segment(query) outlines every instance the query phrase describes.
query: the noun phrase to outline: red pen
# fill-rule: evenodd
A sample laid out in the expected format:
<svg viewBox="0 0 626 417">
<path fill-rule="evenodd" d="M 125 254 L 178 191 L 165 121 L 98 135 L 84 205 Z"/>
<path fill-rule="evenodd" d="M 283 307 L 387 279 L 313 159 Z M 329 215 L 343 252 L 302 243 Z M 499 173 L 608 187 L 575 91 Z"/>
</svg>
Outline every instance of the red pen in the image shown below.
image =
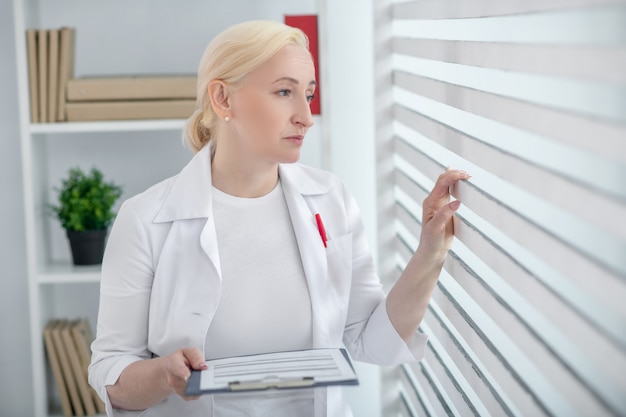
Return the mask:
<svg viewBox="0 0 626 417">
<path fill-rule="evenodd" d="M 325 249 L 327 246 L 327 237 L 324 225 L 322 221 L 321 217 L 319 213 L 318 212 L 315 216 L 319 232 L 323 242 Z"/>
</svg>

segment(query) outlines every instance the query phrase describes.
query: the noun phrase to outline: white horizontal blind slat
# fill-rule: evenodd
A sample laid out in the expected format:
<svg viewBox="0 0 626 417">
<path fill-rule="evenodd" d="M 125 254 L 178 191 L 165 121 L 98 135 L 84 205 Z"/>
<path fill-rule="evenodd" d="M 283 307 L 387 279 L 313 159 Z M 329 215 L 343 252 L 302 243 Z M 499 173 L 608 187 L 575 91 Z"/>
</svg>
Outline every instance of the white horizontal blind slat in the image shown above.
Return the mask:
<svg viewBox="0 0 626 417">
<path fill-rule="evenodd" d="M 533 13 L 526 13 L 488 17 L 443 19 L 397 19 L 393 21 L 394 36 L 427 39 L 456 40 L 488 42 L 508 42 L 519 43 L 595 45 L 605 46 L 622 44 L 626 39 L 626 31 L 623 24 L 626 13 L 626 5 L 624 2 L 596 4 L 581 8 L 574 8 Z M 448 1 L 449 5 L 460 2 Z"/>
<path fill-rule="evenodd" d="M 396 280 L 418 244 L 421 227 L 421 202 L 446 166 L 464 169 L 474 176 L 451 190 L 463 203 L 455 218 L 455 240 L 420 330 L 431 336 L 423 362 L 405 365 L 399 381 L 407 415 L 626 416 L 626 192 L 626 1 L 563 0 L 496 2 L 481 0 L 472 2 L 422 0 L 397 3 L 391 7 L 393 87 L 392 131 L 395 207 L 395 272 L 387 279 Z"/>
<path fill-rule="evenodd" d="M 618 46 L 607 46 L 600 48 L 592 48 L 583 46 L 545 45 L 509 43 L 476 42 L 468 41 L 453 41 L 430 39 L 396 38 L 392 45 L 393 51 L 401 55 L 459 64 L 512 71 L 534 73 L 557 76 L 574 77 L 582 77 L 599 81 L 621 83 L 626 82 L 626 75 L 623 71 L 609 72 L 602 70 L 608 65 L 618 68 L 626 68 L 626 52 Z"/>
<path fill-rule="evenodd" d="M 410 410 L 411 415 L 418 416 L 426 416 L 431 417 L 449 415 L 444 409 L 440 400 L 432 390 L 431 385 L 421 372 L 415 374 L 411 368 L 405 365 L 401 367 L 402 372 L 400 381 L 404 386 L 401 388 L 406 408 Z"/>
<path fill-rule="evenodd" d="M 596 0 L 592 2 L 588 0 L 518 0 L 502 2 L 494 2 L 490 0 L 475 0 L 470 2 L 458 1 L 424 0 L 415 0 L 411 1 L 399 1 L 390 8 L 394 20 L 413 19 L 441 19 L 478 18 L 496 16 L 517 15 L 521 14 L 542 12 L 566 8 L 575 8 L 592 4 L 598 5 L 602 4 L 609 5 L 624 3 L 624 0 Z"/>
<path fill-rule="evenodd" d="M 400 71 L 394 73 L 395 84 L 404 90 L 416 93 L 433 100 L 445 102 L 454 107 L 548 138 L 561 142 L 565 145 L 577 148 L 600 155 L 607 159 L 626 163 L 626 147 L 622 141 L 626 134 L 626 126 L 604 123 L 596 119 L 582 118 L 570 113 L 544 107 L 539 107 L 531 103 L 444 82 Z"/>
<path fill-rule="evenodd" d="M 517 72 L 444 62 L 402 55 L 394 55 L 394 69 L 449 83 L 517 99 L 544 106 L 580 114 L 586 114 L 605 119 L 609 122 L 626 124 L 626 116 L 623 111 L 626 104 L 624 94 L 626 87 L 590 80 L 572 79 L 538 74 Z"/>
</svg>

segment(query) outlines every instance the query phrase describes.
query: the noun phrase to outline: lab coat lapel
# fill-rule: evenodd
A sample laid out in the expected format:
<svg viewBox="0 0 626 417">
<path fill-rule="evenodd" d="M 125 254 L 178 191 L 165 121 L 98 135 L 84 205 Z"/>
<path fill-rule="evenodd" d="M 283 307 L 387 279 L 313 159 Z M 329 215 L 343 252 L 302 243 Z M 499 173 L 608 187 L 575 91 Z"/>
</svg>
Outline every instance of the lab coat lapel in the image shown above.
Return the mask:
<svg viewBox="0 0 626 417">
<path fill-rule="evenodd" d="M 315 218 L 315 208 L 310 200 L 311 195 L 327 193 L 327 188 L 312 181 L 293 167 L 280 165 L 279 172 L 286 201 L 290 215 L 311 299 L 312 313 L 313 347 L 328 347 L 331 339 L 328 313 L 332 310 L 326 304 L 330 302 L 328 295 L 328 275 L 327 262 L 324 245 L 319 232 Z"/>
<path fill-rule="evenodd" d="M 203 250 L 208 256 L 221 282 L 221 269 L 212 209 L 212 198 L 211 194 L 212 188 L 210 152 L 210 146 L 205 146 L 192 159 L 177 176 L 168 195 L 154 220 L 156 222 L 169 222 L 188 219 L 207 218 L 200 235 L 200 243 Z"/>
</svg>

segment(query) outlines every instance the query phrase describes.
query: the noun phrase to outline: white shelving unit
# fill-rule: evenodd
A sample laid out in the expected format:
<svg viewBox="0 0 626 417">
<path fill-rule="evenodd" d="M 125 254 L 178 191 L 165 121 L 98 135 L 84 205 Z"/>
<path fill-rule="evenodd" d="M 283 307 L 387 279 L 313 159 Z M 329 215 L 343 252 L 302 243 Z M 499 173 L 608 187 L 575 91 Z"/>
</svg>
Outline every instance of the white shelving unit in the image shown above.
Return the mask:
<svg viewBox="0 0 626 417">
<path fill-rule="evenodd" d="M 51 123 L 34 124 L 30 125 L 30 131 L 32 135 L 41 134 L 85 133 L 96 132 L 122 132 L 145 131 L 182 130 L 185 121 L 176 119 L 167 119 L 165 120 L 148 120 L 126 121 L 96 122 Z"/>
<path fill-rule="evenodd" d="M 57 28 L 68 25 L 77 29 L 75 73 L 78 77 L 88 75 L 193 73 L 208 41 L 223 28 L 239 21 L 251 19 L 282 20 L 284 14 L 316 14 L 317 0 L 280 1 L 232 0 L 225 5 L 203 0 L 189 0 L 182 4 L 175 0 L 157 0 L 133 2 L 122 0 L 79 2 L 72 0 L 13 0 L 21 151 L 22 159 L 30 323 L 30 332 L 32 348 L 34 412 L 37 417 L 61 415 L 58 397 L 45 355 L 42 330 L 49 319 L 63 317 L 88 317 L 95 332 L 100 267 L 77 267 L 72 265 L 68 245 L 57 220 L 46 214 L 46 208 L 56 197 L 53 189 L 72 166 L 99 167 L 106 177 L 124 186 L 122 200 L 179 171 L 191 156 L 191 152 L 182 147 L 180 139 L 184 120 L 174 120 L 30 124 L 29 90 L 25 33 L 28 28 Z M 319 162 L 320 150 L 310 146 L 308 164 Z M 309 136 L 320 135 L 312 130 Z"/>
</svg>

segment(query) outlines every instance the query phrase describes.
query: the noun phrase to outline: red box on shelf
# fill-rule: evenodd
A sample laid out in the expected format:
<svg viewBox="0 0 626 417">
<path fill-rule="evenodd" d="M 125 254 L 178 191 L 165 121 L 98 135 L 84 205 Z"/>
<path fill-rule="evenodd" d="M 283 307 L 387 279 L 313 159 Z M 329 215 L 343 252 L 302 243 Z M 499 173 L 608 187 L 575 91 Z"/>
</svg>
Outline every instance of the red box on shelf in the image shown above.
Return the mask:
<svg viewBox="0 0 626 417">
<path fill-rule="evenodd" d="M 319 62 L 318 39 L 318 22 L 317 15 L 285 15 L 284 20 L 284 24 L 301 29 L 307 35 L 309 42 L 309 49 L 313 58 L 315 69 L 316 87 L 315 98 L 311 103 L 311 113 L 315 115 L 320 115 L 320 108 L 321 98 L 320 91 Z"/>
</svg>

